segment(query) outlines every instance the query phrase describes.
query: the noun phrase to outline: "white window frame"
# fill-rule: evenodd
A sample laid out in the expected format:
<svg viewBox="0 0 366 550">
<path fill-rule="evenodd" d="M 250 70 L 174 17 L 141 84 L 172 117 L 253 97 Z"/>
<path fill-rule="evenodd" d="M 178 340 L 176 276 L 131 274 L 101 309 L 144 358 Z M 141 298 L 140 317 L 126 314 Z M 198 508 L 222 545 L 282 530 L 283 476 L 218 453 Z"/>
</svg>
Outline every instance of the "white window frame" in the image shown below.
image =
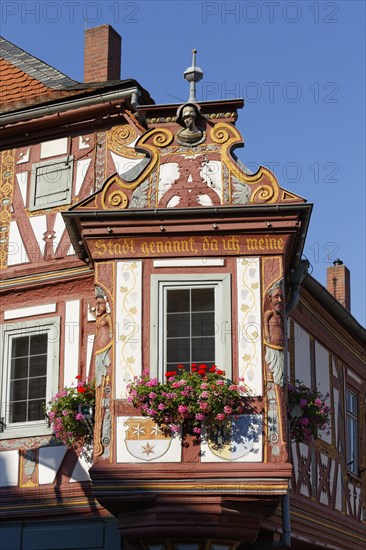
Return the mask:
<svg viewBox="0 0 366 550">
<path fill-rule="evenodd" d="M 347 471 L 357 476 L 359 475 L 359 439 L 358 416 L 358 396 L 357 392 L 349 387 L 346 387 L 346 405 L 345 409 L 346 417 L 346 447 L 347 467 Z M 348 405 L 349 399 L 349 394 L 351 394 L 354 398 L 356 406 L 356 410 L 350 409 Z M 351 434 L 349 428 L 349 424 L 351 421 L 354 427 L 355 425 L 356 437 L 354 442 Z"/>
<path fill-rule="evenodd" d="M 0 439 L 5 439 L 21 437 L 44 435 L 52 433 L 45 419 L 27 422 L 11 423 L 8 422 L 8 409 L 7 405 L 9 401 L 11 358 L 11 350 L 12 342 L 14 338 L 31 334 L 48 333 L 47 365 L 46 401 L 47 403 L 58 390 L 59 358 L 60 334 L 60 317 L 54 317 L 52 318 L 23 321 L 22 322 L 5 324 L 0 327 L 0 361 L 3 367 L 0 379 L 1 416 L 4 420 L 6 426 L 4 432 L 0 433 Z"/>
<path fill-rule="evenodd" d="M 36 211 L 55 207 L 71 203 L 72 199 L 73 169 L 73 158 L 70 154 L 70 156 L 57 157 L 36 163 L 32 165 L 29 210 L 31 211 Z M 64 190 L 66 195 L 63 200 L 59 199 L 48 202 L 40 200 L 36 205 L 37 176 L 37 172 L 40 168 L 44 168 L 48 166 L 52 166 L 57 164 L 65 164 L 65 167 L 60 167 L 61 171 L 60 173 L 65 172 L 65 176 L 67 176 L 68 184 L 68 188 Z M 57 184 L 60 182 L 55 182 L 56 191 L 57 189 Z"/>
<path fill-rule="evenodd" d="M 151 301 L 150 305 L 151 317 L 150 342 L 150 375 L 164 382 L 165 378 L 164 358 L 165 354 L 165 310 L 164 297 L 167 289 L 180 287 L 184 288 L 209 287 L 215 289 L 215 362 L 217 366 L 225 371 L 228 378 L 232 378 L 232 358 L 231 354 L 232 344 L 232 329 L 231 286 L 231 274 L 226 273 L 210 274 L 165 274 L 151 275 Z"/>
</svg>

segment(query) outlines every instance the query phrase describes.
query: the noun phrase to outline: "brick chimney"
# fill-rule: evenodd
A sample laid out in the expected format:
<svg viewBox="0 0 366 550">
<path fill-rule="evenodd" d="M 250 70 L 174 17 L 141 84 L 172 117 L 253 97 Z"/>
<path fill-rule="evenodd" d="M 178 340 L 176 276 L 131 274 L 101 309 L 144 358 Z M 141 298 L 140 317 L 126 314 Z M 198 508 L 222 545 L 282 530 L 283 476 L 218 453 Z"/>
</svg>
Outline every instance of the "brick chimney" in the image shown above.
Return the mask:
<svg viewBox="0 0 366 550">
<path fill-rule="evenodd" d="M 327 289 L 349 312 L 350 310 L 351 303 L 350 298 L 350 272 L 340 259 L 338 259 L 333 262 L 333 266 L 327 267 Z"/>
<path fill-rule="evenodd" d="M 84 59 L 84 82 L 100 82 L 120 79 L 121 53 L 121 36 L 109 25 L 102 25 L 94 28 L 86 29 L 85 34 Z"/>
</svg>

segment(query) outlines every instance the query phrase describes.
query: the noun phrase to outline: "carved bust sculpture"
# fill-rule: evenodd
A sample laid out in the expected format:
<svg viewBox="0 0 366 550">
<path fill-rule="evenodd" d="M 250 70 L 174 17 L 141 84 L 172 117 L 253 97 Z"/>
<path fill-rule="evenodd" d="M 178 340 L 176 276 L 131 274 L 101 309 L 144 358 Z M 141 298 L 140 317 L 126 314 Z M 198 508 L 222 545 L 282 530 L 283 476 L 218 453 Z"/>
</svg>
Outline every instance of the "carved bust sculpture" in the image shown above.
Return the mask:
<svg viewBox="0 0 366 550">
<path fill-rule="evenodd" d="M 178 111 L 178 116 L 177 120 L 184 128 L 178 132 L 176 138 L 179 144 L 184 145 L 196 145 L 204 140 L 204 132 L 199 129 L 196 124 L 199 113 L 197 106 L 193 104 L 188 103 L 180 107 Z"/>
<path fill-rule="evenodd" d="M 266 354 L 265 358 L 273 377 L 273 381 L 283 387 L 285 378 L 284 347 L 285 334 L 284 327 L 283 309 L 284 303 L 282 287 L 280 282 L 274 285 L 268 292 L 268 296 L 270 304 L 270 308 L 264 313 L 264 335 L 266 343 Z"/>
</svg>

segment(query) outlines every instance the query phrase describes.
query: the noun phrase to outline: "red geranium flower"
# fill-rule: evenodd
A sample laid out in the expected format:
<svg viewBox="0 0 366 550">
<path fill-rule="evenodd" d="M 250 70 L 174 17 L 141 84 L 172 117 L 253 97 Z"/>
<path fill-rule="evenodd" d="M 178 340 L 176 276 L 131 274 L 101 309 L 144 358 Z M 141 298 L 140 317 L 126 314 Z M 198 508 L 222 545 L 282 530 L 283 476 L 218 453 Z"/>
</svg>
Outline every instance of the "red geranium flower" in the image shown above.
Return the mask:
<svg viewBox="0 0 366 550">
<path fill-rule="evenodd" d="M 77 389 L 78 393 L 85 393 L 87 391 L 83 386 L 79 386 Z"/>
<path fill-rule="evenodd" d="M 78 375 L 74 378 L 78 379 L 81 379 L 81 375 Z"/>
<path fill-rule="evenodd" d="M 177 375 L 177 372 L 175 371 L 168 371 L 165 375 L 167 378 Z"/>
</svg>

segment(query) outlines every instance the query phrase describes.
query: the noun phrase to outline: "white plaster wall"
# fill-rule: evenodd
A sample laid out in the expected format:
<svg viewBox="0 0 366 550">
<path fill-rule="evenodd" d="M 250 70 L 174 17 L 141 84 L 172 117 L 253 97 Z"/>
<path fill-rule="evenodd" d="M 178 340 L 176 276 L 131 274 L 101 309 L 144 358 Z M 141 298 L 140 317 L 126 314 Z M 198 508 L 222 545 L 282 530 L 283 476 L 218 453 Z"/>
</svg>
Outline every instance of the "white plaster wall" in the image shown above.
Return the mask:
<svg viewBox="0 0 366 550">
<path fill-rule="evenodd" d="M 0 487 L 13 486 L 17 486 L 19 479 L 19 450 L 12 450 L 10 451 L 5 451 L 0 453 Z"/>
<path fill-rule="evenodd" d="M 66 446 L 60 446 L 41 447 L 39 450 L 39 485 L 53 483 L 53 482 L 60 467 L 67 450 Z"/>
<path fill-rule="evenodd" d="M 45 241 L 43 240 L 44 234 L 47 230 L 47 220 L 46 215 L 41 215 L 39 216 L 33 216 L 29 218 L 32 228 L 42 256 L 44 255 L 45 245 Z"/>
<path fill-rule="evenodd" d="M 74 383 L 75 385 L 75 378 L 78 374 L 79 356 L 80 321 L 80 301 L 78 300 L 66 301 L 64 340 L 64 385 L 69 386 Z"/>
<path fill-rule="evenodd" d="M 27 317 L 37 315 L 56 312 L 56 303 L 52 303 L 50 304 L 45 304 L 41 305 L 15 309 L 11 310 L 4 311 L 4 320 L 8 320 Z"/>
<path fill-rule="evenodd" d="M 28 176 L 28 172 L 24 172 L 16 174 L 16 176 L 20 190 L 23 202 L 23 206 L 27 206 L 27 188 Z"/>
<path fill-rule="evenodd" d="M 115 362 L 116 398 L 118 399 L 127 397 L 126 387 L 128 383 L 134 376 L 142 373 L 142 261 L 122 261 L 117 263 L 116 270 L 116 289 L 115 326 Z"/>
<path fill-rule="evenodd" d="M 310 359 L 310 339 L 309 335 L 303 327 L 296 323 L 294 323 L 294 330 L 295 352 L 295 378 L 302 380 L 307 386 L 311 386 Z"/>
<path fill-rule="evenodd" d="M 237 325 L 238 357 L 239 375 L 249 387 L 253 395 L 262 395 L 263 391 L 262 360 L 261 331 L 261 306 L 260 283 L 260 263 L 259 258 L 237 258 L 237 308 L 238 314 Z"/>
<path fill-rule="evenodd" d="M 80 191 L 81 187 L 84 182 L 85 178 L 91 162 L 91 159 L 82 159 L 77 161 L 76 166 L 75 192 L 75 195 L 78 195 Z"/>
<path fill-rule="evenodd" d="M 214 161 L 212 160 L 205 163 L 200 173 L 200 175 L 210 188 L 211 188 L 215 191 L 220 199 L 220 202 L 222 202 L 222 163 L 219 161 Z"/>
<path fill-rule="evenodd" d="M 158 200 L 160 200 L 164 194 L 171 188 L 173 184 L 180 176 L 179 166 L 178 163 L 165 163 L 160 166 L 159 178 L 158 187 Z"/>
<path fill-rule="evenodd" d="M 9 233 L 8 260 L 7 264 L 10 266 L 29 262 L 25 247 L 19 231 L 17 221 L 11 221 Z"/>
<path fill-rule="evenodd" d="M 56 139 L 41 143 L 41 150 L 40 157 L 41 159 L 68 153 L 68 138 L 66 137 L 64 138 Z"/>
<path fill-rule="evenodd" d="M 329 353 L 327 349 L 319 343 L 320 342 L 315 341 L 315 353 L 316 373 L 316 377 L 317 387 L 323 394 L 330 393 L 329 363 Z M 325 430 L 318 432 L 318 437 L 324 441 L 330 444 L 332 441 L 331 432 L 329 433 Z"/>
<path fill-rule="evenodd" d="M 201 444 L 201 462 L 207 463 L 218 462 L 227 462 L 249 463 L 262 461 L 262 415 L 242 415 L 236 421 L 233 417 L 231 421 L 236 427 L 237 431 L 234 445 L 232 440 L 216 449 L 211 443 L 205 436 Z M 206 430 L 203 426 L 203 435 L 206 436 Z"/>
</svg>

